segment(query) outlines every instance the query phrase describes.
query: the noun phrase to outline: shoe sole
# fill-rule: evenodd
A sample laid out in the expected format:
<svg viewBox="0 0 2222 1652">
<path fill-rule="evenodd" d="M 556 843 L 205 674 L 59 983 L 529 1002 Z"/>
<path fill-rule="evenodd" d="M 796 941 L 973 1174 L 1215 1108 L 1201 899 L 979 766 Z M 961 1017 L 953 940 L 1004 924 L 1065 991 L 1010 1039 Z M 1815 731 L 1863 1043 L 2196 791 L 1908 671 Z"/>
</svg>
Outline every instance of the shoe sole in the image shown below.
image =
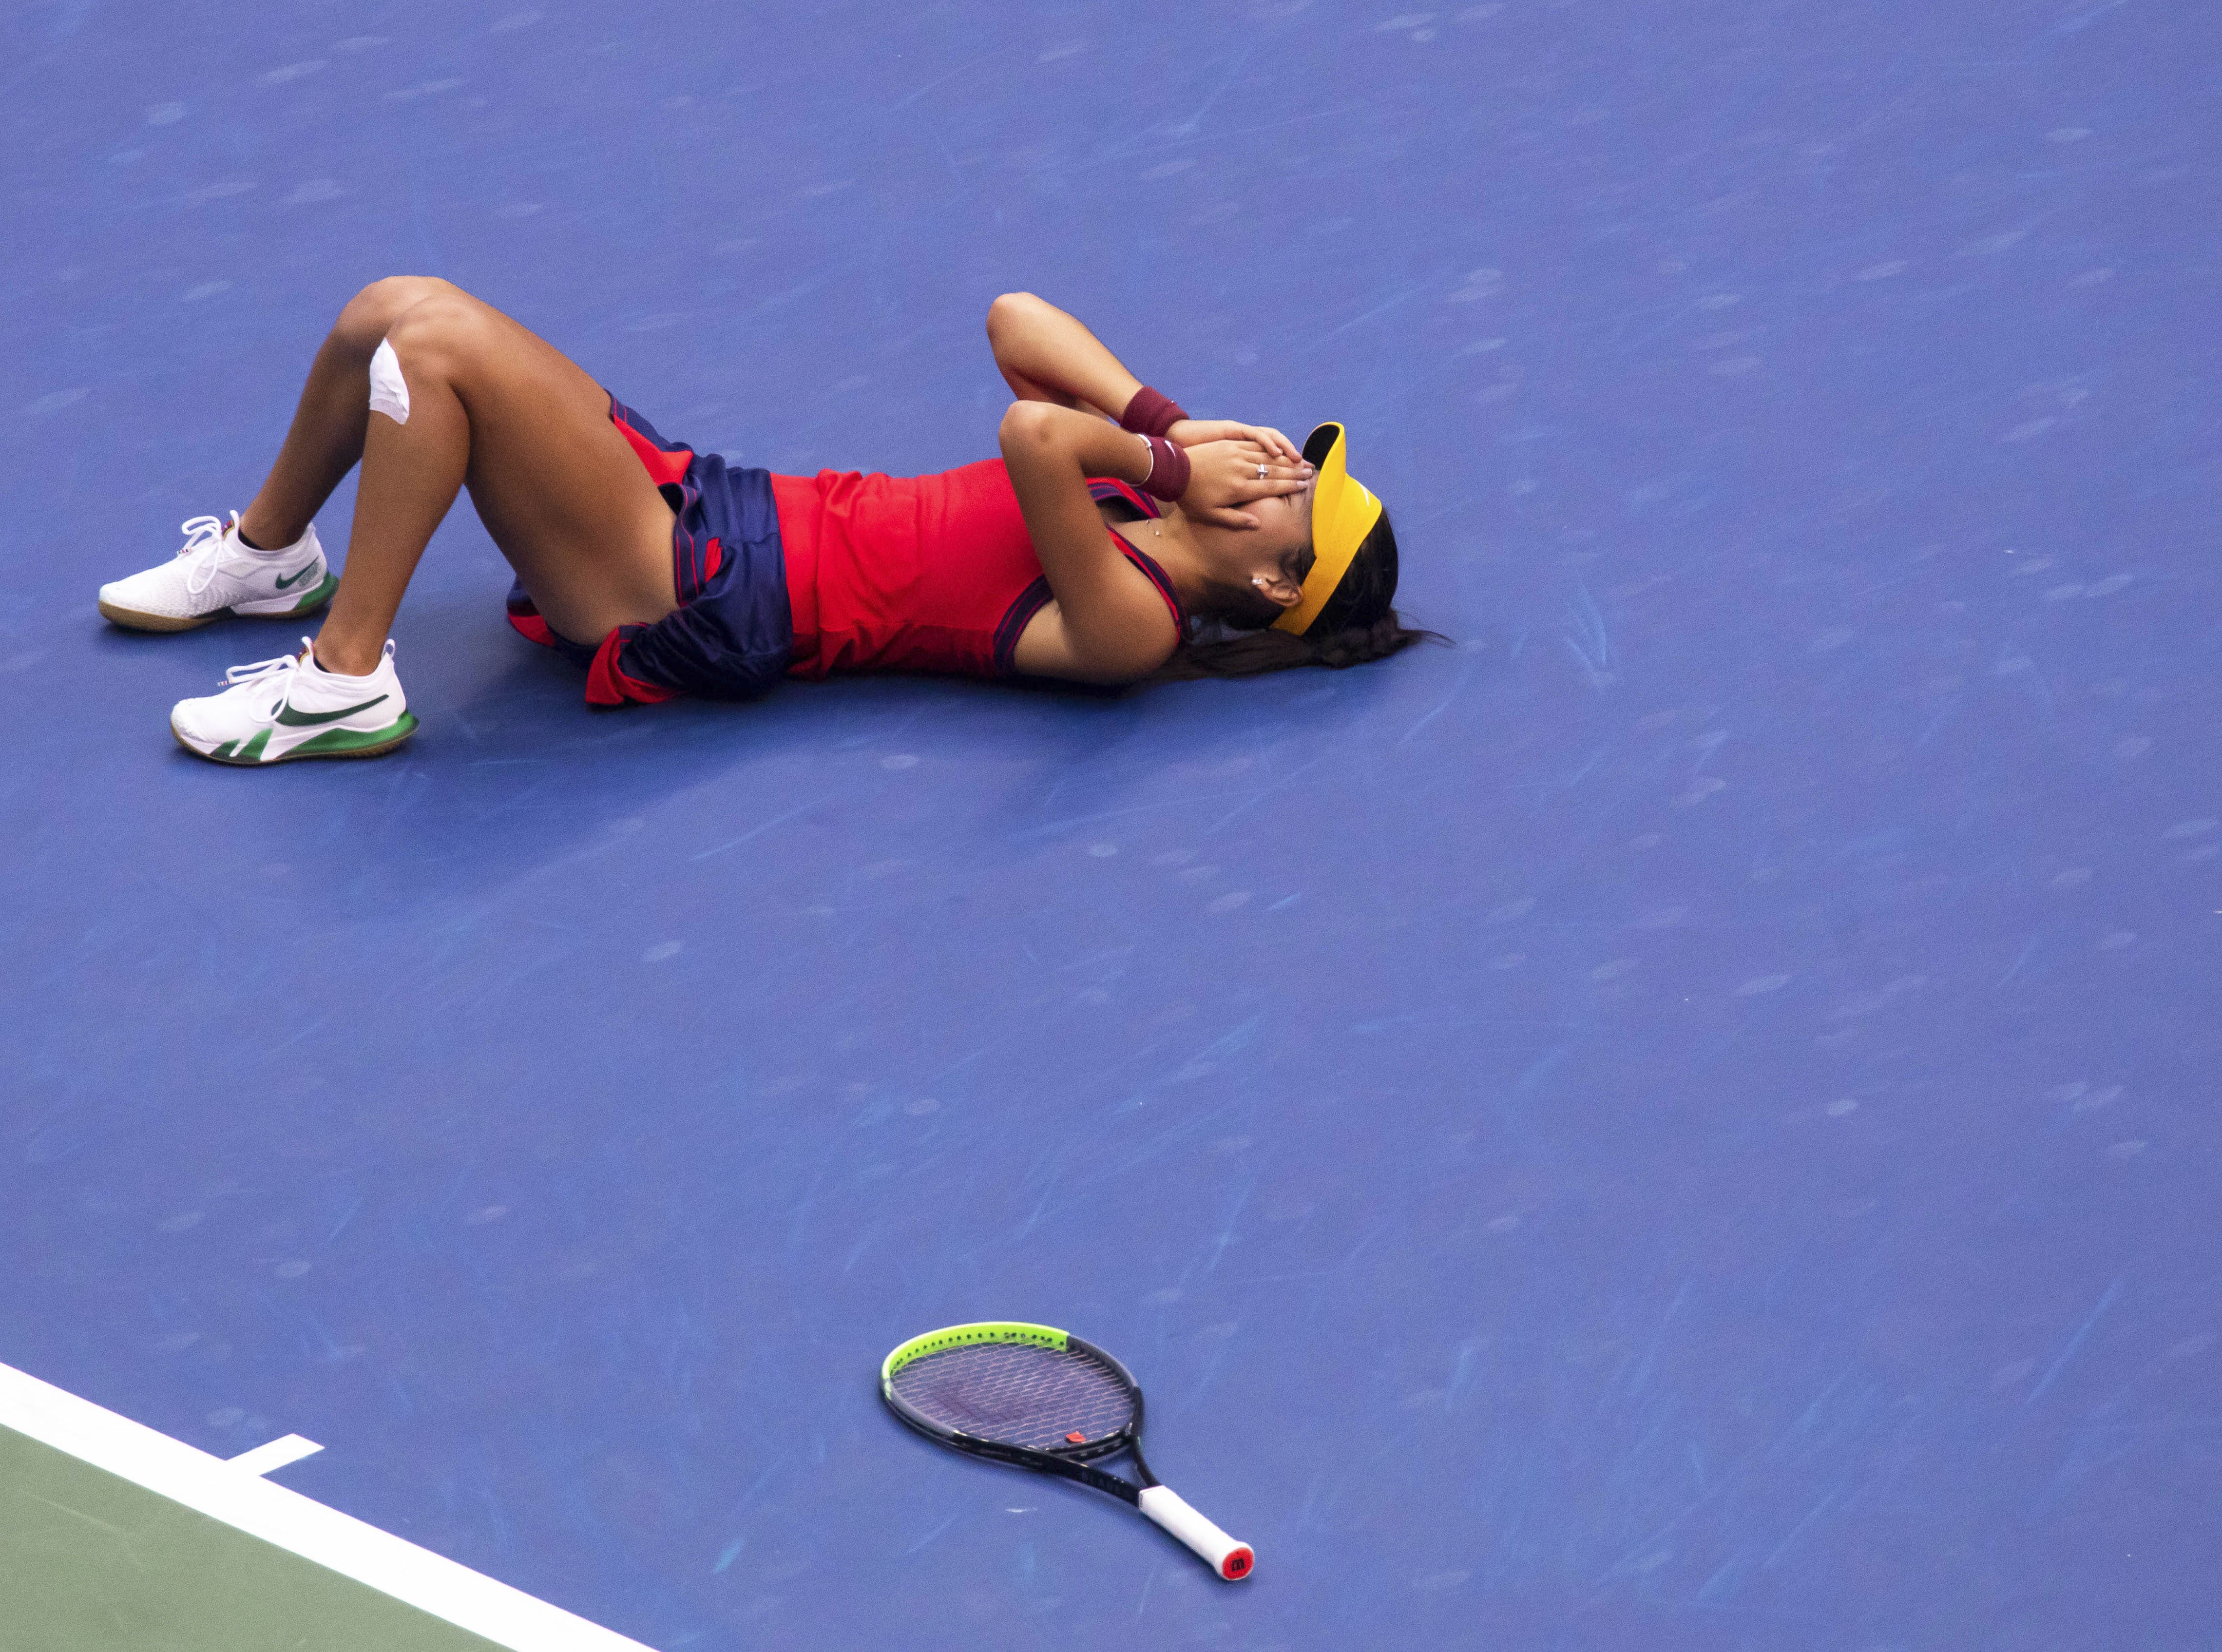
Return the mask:
<svg viewBox="0 0 2222 1652">
<path fill-rule="evenodd" d="M 195 629 L 220 619 L 293 619 L 312 613 L 328 603 L 339 587 L 339 579 L 328 572 L 323 581 L 293 606 L 281 610 L 261 611 L 220 608 L 199 616 L 162 615 L 128 609 L 103 600 L 97 604 L 101 616 L 120 627 L 148 632 L 173 633 Z"/>
<path fill-rule="evenodd" d="M 279 757 L 267 760 L 260 757 L 261 737 L 249 739 L 241 750 L 254 751 L 255 755 L 235 755 L 233 749 L 242 743 L 227 741 L 207 751 L 193 744 L 172 724 L 173 738 L 182 749 L 200 758 L 227 766 L 264 767 L 296 760 L 318 758 L 365 758 L 384 755 L 406 742 L 420 725 L 413 713 L 405 713 L 386 730 L 373 732 L 377 738 L 366 744 L 318 745 L 332 735 L 355 732 L 336 730 L 320 735 Z"/>
</svg>

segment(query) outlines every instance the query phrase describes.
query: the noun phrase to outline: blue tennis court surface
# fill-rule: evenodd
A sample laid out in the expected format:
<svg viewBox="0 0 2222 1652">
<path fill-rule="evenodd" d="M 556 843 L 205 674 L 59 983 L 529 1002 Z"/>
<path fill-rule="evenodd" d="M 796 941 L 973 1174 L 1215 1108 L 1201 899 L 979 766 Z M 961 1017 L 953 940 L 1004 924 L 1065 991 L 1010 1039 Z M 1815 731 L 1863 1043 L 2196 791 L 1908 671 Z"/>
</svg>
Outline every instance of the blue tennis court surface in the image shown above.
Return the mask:
<svg viewBox="0 0 2222 1652">
<path fill-rule="evenodd" d="M 296 1430 L 327 1448 L 274 1479 L 652 1647 L 2178 1648 L 2212 1642 L 2222 1456 L 2216 763 L 2219 14 L 2166 3 L 1327 5 L 162 5 L 69 0 L 9 12 L 0 352 L 6 1046 L 0 1360 L 223 1457 Z M 447 275 L 538 330 L 675 437 L 775 469 L 933 470 L 989 455 L 1003 398 L 981 330 L 997 292 L 1042 292 L 1189 407 L 1302 429 L 1332 416 L 1399 525 L 1407 612 L 1456 640 L 1362 670 L 1099 696 L 913 679 L 789 685 L 760 704 L 591 713 L 574 673 L 503 625 L 507 572 L 467 508 L 436 537 L 396 634 L 419 737 L 380 762 L 232 772 L 176 751 L 166 708 L 298 634 L 246 622 L 158 638 L 104 626 L 95 588 L 174 550 L 180 518 L 245 506 L 275 449 L 314 347 L 349 293 L 392 273 Z M 1060 1324 L 1119 1354 L 1148 1393 L 1152 1467 L 1259 1556 L 1235 1587 L 1108 1499 L 935 1451 L 884 1414 L 871 1379 L 897 1341 L 956 1320 Z M 342 553 L 352 489 L 318 519 Z"/>
</svg>

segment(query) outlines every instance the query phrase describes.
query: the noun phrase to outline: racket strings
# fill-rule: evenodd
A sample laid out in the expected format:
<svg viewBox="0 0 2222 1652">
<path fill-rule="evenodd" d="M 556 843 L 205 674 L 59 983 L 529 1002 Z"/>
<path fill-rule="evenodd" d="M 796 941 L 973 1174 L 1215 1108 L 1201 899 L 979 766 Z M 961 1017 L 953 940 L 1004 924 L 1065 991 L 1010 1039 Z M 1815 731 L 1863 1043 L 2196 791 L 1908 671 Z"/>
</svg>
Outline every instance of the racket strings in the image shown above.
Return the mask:
<svg viewBox="0 0 2222 1652">
<path fill-rule="evenodd" d="M 931 1421 L 981 1439 L 1044 1451 L 1066 1451 L 1121 1431 L 1133 1424 L 1134 1397 L 1115 1372 L 1077 1351 L 1009 1344 L 980 1344 L 932 1354 L 913 1361 L 892 1376 L 891 1385 L 902 1399 Z"/>
</svg>

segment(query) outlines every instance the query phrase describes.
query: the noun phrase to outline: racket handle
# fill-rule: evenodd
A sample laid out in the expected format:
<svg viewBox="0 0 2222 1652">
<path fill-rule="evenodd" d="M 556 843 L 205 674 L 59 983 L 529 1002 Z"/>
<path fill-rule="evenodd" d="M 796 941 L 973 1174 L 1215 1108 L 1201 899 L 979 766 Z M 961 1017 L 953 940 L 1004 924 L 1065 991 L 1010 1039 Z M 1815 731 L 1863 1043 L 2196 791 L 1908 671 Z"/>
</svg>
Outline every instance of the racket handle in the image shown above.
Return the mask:
<svg viewBox="0 0 2222 1652">
<path fill-rule="evenodd" d="M 1254 1553 L 1248 1544 L 1237 1542 L 1167 1487 L 1159 1485 L 1142 1490 L 1139 1498 L 1141 1511 L 1206 1561 L 1221 1579 L 1237 1581 L 1248 1576 L 1254 1565 Z"/>
</svg>

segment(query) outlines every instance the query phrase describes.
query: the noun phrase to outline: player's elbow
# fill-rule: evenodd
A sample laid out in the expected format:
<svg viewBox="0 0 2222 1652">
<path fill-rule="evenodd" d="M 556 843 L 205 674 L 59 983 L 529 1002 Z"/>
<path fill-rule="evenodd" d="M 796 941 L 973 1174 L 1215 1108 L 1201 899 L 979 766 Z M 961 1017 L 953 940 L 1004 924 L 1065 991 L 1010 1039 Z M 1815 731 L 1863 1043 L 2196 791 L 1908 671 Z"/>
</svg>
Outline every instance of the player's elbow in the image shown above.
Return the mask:
<svg viewBox="0 0 2222 1652">
<path fill-rule="evenodd" d="M 1007 459 L 1023 452 L 1039 452 L 1053 446 L 1059 410 L 1044 402 L 1021 400 L 1012 403 L 1003 415 L 998 431 L 999 443 Z"/>
<path fill-rule="evenodd" d="M 1013 330 L 1030 316 L 1046 307 L 1042 300 L 1030 292 L 1016 292 L 1002 293 L 994 299 L 989 307 L 986 326 L 991 342 L 1000 344 L 1007 340 Z"/>
</svg>

